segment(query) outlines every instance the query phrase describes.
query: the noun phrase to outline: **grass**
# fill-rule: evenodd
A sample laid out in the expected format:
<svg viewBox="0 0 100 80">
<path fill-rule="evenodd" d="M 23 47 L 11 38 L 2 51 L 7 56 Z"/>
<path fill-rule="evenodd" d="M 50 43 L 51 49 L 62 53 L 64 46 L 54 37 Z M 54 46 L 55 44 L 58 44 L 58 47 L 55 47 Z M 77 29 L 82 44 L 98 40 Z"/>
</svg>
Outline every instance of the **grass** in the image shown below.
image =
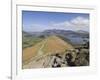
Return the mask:
<svg viewBox="0 0 100 80">
<path fill-rule="evenodd" d="M 31 58 L 37 55 L 36 53 L 38 53 L 38 50 L 42 44 L 40 43 L 37 44 L 37 45 L 23 49 L 23 56 L 22 54 L 23 60 L 22 59 L 23 63 L 25 63 L 29 61 L 30 61 Z"/>
<path fill-rule="evenodd" d="M 22 43 L 23 47 L 22 46 L 23 49 L 29 47 L 33 46 L 39 42 L 42 41 L 42 38 L 34 37 L 23 37 L 23 39 Z"/>
<path fill-rule="evenodd" d="M 48 38 L 46 43 L 43 49 L 44 52 L 47 53 L 53 53 L 60 52 L 58 53 L 65 51 L 67 49 L 73 49 L 73 47 L 68 43 L 64 41 L 60 38 L 55 36 L 52 36 Z"/>
</svg>

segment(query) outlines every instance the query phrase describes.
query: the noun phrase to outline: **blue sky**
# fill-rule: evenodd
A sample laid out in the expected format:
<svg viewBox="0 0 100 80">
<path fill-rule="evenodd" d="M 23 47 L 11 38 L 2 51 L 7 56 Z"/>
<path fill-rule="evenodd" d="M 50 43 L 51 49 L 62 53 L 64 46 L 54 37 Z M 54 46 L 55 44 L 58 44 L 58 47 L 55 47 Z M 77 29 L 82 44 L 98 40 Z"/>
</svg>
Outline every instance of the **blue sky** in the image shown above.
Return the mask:
<svg viewBox="0 0 100 80">
<path fill-rule="evenodd" d="M 23 30 L 25 31 L 32 32 L 41 31 L 49 29 L 57 29 L 72 30 L 82 30 L 89 31 L 89 14 L 83 13 L 69 13 L 65 12 L 67 13 L 59 12 L 49 12 L 33 11 L 22 11 L 22 16 L 23 26 Z"/>
</svg>

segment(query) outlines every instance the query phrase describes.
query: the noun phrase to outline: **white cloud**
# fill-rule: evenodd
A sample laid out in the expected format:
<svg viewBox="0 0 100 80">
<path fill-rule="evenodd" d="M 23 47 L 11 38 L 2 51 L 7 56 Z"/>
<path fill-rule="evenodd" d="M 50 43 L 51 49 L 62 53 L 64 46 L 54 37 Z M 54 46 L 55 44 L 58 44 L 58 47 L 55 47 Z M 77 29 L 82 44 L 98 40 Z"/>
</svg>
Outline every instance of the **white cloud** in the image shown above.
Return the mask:
<svg viewBox="0 0 100 80">
<path fill-rule="evenodd" d="M 40 31 L 40 28 L 42 30 L 43 25 L 35 24 L 30 24 L 30 25 L 23 27 L 23 30 L 30 32 L 36 31 Z"/>
<path fill-rule="evenodd" d="M 37 31 L 41 31 L 51 29 L 58 29 L 71 30 L 80 30 L 89 31 L 89 19 L 82 17 L 78 16 L 80 17 L 77 17 L 73 19 L 64 21 L 64 22 L 55 23 L 51 23 L 47 25 L 35 24 L 30 24 L 30 26 L 22 28 L 24 29 L 22 30 L 31 31 L 29 32 Z"/>
<path fill-rule="evenodd" d="M 60 27 L 58 28 L 63 29 L 76 30 L 84 30 L 88 31 L 89 29 L 89 19 L 82 17 L 78 16 L 80 17 L 77 17 L 69 21 L 66 21 L 59 23 L 52 24 L 53 27 Z"/>
<path fill-rule="evenodd" d="M 84 26 L 89 26 L 89 20 L 85 18 L 82 17 L 78 17 L 72 20 L 71 20 L 71 22 L 73 25 L 78 25 L 76 27 L 84 27 Z M 78 26 L 79 25 L 79 26 Z"/>
</svg>

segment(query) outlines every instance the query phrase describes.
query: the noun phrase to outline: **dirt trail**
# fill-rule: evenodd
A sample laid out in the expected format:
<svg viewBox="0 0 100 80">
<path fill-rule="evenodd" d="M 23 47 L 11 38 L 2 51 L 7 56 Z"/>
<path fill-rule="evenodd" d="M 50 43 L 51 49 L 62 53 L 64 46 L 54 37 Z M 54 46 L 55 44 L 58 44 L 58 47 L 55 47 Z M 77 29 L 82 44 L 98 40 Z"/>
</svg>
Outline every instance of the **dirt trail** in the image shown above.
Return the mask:
<svg viewBox="0 0 100 80">
<path fill-rule="evenodd" d="M 47 41 L 47 39 L 45 39 L 43 43 L 38 52 L 38 55 L 43 55 L 43 51 L 42 50 L 44 47 Z"/>
</svg>

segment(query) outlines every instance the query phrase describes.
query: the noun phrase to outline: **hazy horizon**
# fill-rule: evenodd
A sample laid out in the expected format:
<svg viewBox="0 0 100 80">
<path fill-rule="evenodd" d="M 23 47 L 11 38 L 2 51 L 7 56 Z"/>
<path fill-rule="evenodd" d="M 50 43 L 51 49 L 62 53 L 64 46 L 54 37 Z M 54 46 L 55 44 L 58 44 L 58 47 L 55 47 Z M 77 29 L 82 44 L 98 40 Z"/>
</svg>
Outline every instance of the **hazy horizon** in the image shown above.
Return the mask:
<svg viewBox="0 0 100 80">
<path fill-rule="evenodd" d="M 90 33 L 88 32 L 90 31 L 80 30 L 70 30 L 58 29 L 46 29 L 46 30 L 40 31 L 29 31 L 21 30 L 24 32 L 30 32 L 28 33 L 35 32 L 43 32 L 47 30 L 60 30 L 69 31 L 76 31 L 74 32 L 82 31 Z"/>
</svg>

